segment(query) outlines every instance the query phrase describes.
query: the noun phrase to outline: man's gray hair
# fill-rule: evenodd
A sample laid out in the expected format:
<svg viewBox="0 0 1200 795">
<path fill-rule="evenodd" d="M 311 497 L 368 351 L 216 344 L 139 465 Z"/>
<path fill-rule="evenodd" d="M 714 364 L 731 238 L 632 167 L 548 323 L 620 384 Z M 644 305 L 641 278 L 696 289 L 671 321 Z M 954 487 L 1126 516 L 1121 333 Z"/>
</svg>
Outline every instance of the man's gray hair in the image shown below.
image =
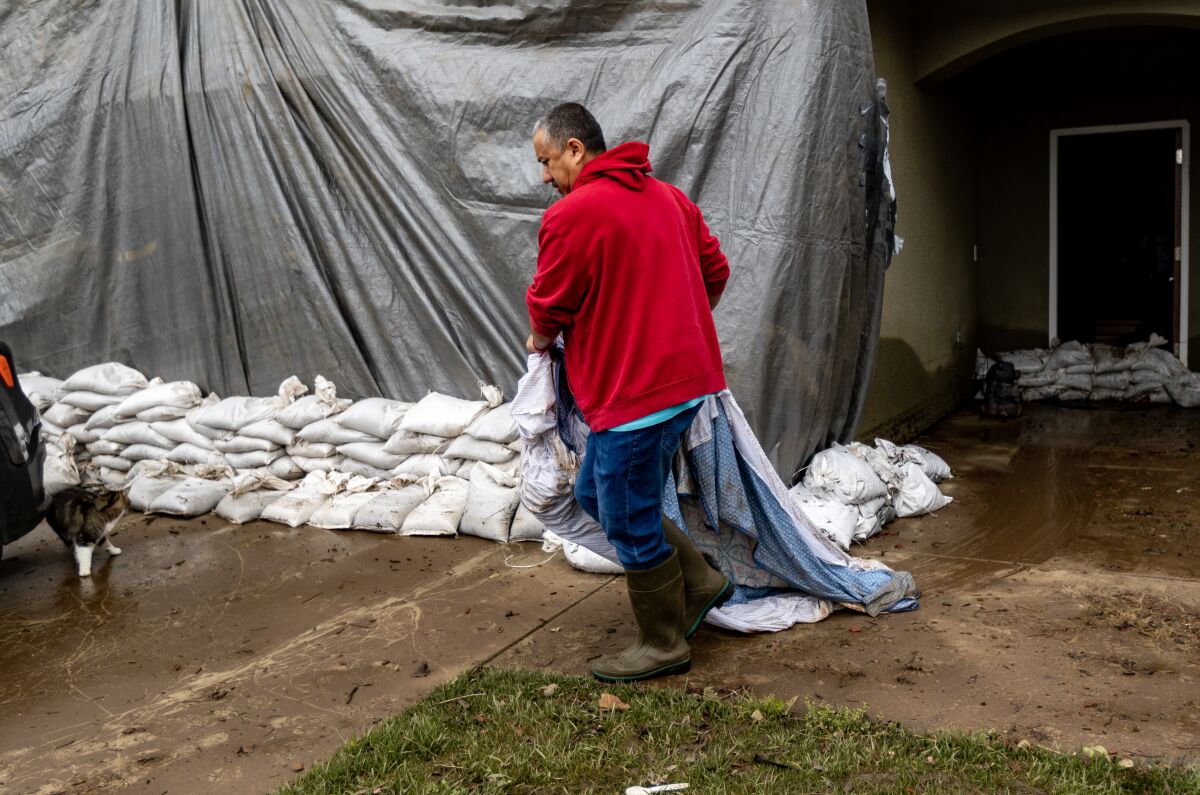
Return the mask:
<svg viewBox="0 0 1200 795">
<path fill-rule="evenodd" d="M 535 136 L 540 130 L 549 143 L 559 150 L 563 149 L 570 138 L 576 138 L 584 145 L 585 151 L 595 154 L 603 153 L 607 149 L 601 127 L 589 111 L 579 103 L 569 102 L 558 105 L 536 122 L 533 132 Z"/>
</svg>

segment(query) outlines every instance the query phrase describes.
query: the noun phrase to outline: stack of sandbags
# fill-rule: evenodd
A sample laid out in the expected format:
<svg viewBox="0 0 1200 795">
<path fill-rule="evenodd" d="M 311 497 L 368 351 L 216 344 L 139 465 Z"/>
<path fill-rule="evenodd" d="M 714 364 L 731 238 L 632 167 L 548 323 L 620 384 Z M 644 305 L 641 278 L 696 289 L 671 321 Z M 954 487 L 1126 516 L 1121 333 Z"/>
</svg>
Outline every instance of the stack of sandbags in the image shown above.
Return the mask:
<svg viewBox="0 0 1200 795">
<path fill-rule="evenodd" d="M 1160 347 L 1167 341 L 1155 334 L 1147 341 L 1120 347 L 1103 344 L 1084 345 L 1076 340 L 1054 345 L 1050 348 L 1015 351 L 998 354 L 998 359 L 1012 363 L 1018 373 L 1022 399 L 1028 401 L 1051 399 L 1072 400 L 1118 401 L 1122 400 L 1158 403 L 1174 403 L 1186 407 L 1200 406 L 1200 374 L 1191 373 L 1179 359 Z M 977 376 L 990 360 L 979 351 L 977 355 Z"/>
<path fill-rule="evenodd" d="M 42 432 L 47 444 L 47 461 L 45 469 L 45 480 L 48 493 L 55 493 L 63 488 L 81 483 L 91 463 L 94 453 L 85 445 L 99 438 L 99 433 L 86 427 L 97 413 L 109 411 L 128 396 L 148 386 L 148 381 L 140 372 L 119 363 L 112 362 L 82 369 L 55 387 L 47 378 L 30 379 L 30 386 L 45 409 L 42 413 Z M 115 481 L 116 472 L 100 473 Z M 48 406 L 44 402 L 51 397 L 55 398 Z"/>
<path fill-rule="evenodd" d="M 804 479 L 790 490 L 793 500 L 816 527 L 845 550 L 852 541 L 863 541 L 879 532 L 886 523 L 896 518 L 918 516 L 938 510 L 951 502 L 951 498 L 941 493 L 936 483 L 951 477 L 950 467 L 937 455 L 917 445 L 899 446 L 878 438 L 874 447 L 855 442 L 848 446 L 836 445 L 815 455 L 806 472 Z"/>
</svg>

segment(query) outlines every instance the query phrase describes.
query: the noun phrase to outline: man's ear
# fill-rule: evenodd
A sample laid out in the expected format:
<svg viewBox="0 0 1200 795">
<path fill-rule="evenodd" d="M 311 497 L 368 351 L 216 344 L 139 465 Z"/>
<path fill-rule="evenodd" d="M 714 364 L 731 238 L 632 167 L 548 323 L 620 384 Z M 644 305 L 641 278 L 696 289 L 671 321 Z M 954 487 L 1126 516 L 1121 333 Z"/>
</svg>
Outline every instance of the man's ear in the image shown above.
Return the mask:
<svg viewBox="0 0 1200 795">
<path fill-rule="evenodd" d="M 572 155 L 576 159 L 582 157 L 586 150 L 586 148 L 582 142 L 576 138 L 569 138 L 564 146 Z"/>
</svg>

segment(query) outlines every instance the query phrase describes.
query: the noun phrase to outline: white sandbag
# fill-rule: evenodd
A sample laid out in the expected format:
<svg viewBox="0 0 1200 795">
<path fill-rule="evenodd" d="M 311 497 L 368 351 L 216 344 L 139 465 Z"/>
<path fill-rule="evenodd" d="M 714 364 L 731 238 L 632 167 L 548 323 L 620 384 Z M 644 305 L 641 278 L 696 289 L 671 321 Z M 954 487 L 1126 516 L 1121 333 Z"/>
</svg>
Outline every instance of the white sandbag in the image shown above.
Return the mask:
<svg viewBox="0 0 1200 795">
<path fill-rule="evenodd" d="M 327 443 L 309 442 L 299 439 L 285 448 L 288 455 L 300 456 L 310 458 L 324 458 L 336 455 L 337 451 L 336 445 Z"/>
<path fill-rule="evenodd" d="M 187 416 L 187 420 L 197 431 L 208 435 L 205 429 L 237 431 L 249 424 L 273 418 L 282 410 L 295 401 L 296 397 L 303 394 L 308 389 L 293 375 L 282 383 L 276 396 L 268 398 L 250 397 L 229 397 L 214 404 L 190 411 Z"/>
<path fill-rule="evenodd" d="M 813 458 L 804 477 L 804 485 L 816 493 L 827 493 L 844 503 L 855 504 L 878 498 L 887 494 L 887 487 L 869 465 L 840 445 L 834 444 L 831 448 L 817 453 Z"/>
<path fill-rule="evenodd" d="M 591 573 L 610 575 L 621 575 L 625 573 L 621 565 L 602 556 L 577 543 L 561 538 L 550 531 L 546 530 L 543 537 L 543 549 L 548 552 L 560 550 L 569 564 L 576 569 Z"/>
<path fill-rule="evenodd" d="M 433 494 L 407 516 L 400 530 L 400 535 L 456 535 L 462 517 L 465 511 L 469 488 L 468 482 L 456 477 L 450 476 L 437 479 Z"/>
<path fill-rule="evenodd" d="M 288 492 L 267 489 L 238 494 L 232 492 L 224 497 L 214 509 L 214 513 L 227 521 L 237 524 L 242 524 L 259 519 L 265 509 Z"/>
<path fill-rule="evenodd" d="M 519 433 L 515 422 L 512 417 L 512 403 L 508 402 L 488 411 L 471 423 L 466 432 L 470 437 L 505 445 L 512 443 L 519 438 Z"/>
<path fill-rule="evenodd" d="M 1065 401 L 1086 400 L 1090 397 L 1090 388 L 1086 389 L 1072 388 L 1062 389 L 1057 395 L 1057 399 Z"/>
<path fill-rule="evenodd" d="M 133 465 L 133 461 L 117 455 L 96 455 L 92 457 L 91 462 L 97 466 L 107 467 L 111 470 L 122 472 L 128 472 Z"/>
<path fill-rule="evenodd" d="M 1122 392 L 1128 387 L 1131 382 L 1131 371 L 1125 370 L 1123 371 L 1118 371 L 1098 373 L 1093 376 L 1093 390 L 1105 390 Z"/>
<path fill-rule="evenodd" d="M 1165 382 L 1164 386 L 1171 399 L 1181 407 L 1192 408 L 1200 405 L 1200 373 L 1187 373 L 1173 378 Z"/>
<path fill-rule="evenodd" d="M 1142 383 L 1133 381 L 1123 394 L 1123 400 L 1131 401 L 1138 400 L 1151 393 L 1160 392 L 1165 393 L 1165 389 L 1162 381 L 1149 381 Z"/>
<path fill-rule="evenodd" d="M 526 444 L 525 440 L 519 438 L 507 444 L 507 447 L 515 452 L 520 453 L 524 451 Z"/>
<path fill-rule="evenodd" d="M 864 541 L 881 531 L 885 522 L 895 517 L 895 511 L 888 498 L 882 497 L 854 507 L 858 513 L 856 525 L 853 535 L 853 539 L 860 542 Z"/>
<path fill-rule="evenodd" d="M 313 423 L 340 413 L 350 406 L 353 401 L 336 398 L 336 388 L 333 383 L 319 375 L 315 379 L 314 394 L 297 400 L 279 412 L 274 419 L 289 428 L 297 430 Z"/>
<path fill-rule="evenodd" d="M 98 467 L 97 473 L 100 484 L 106 489 L 110 491 L 120 491 L 124 490 L 130 481 L 130 473 L 104 467 Z"/>
<path fill-rule="evenodd" d="M 348 458 L 367 464 L 382 470 L 391 470 L 403 462 L 408 456 L 390 454 L 383 451 L 384 442 L 359 442 L 337 446 L 337 451 Z"/>
<path fill-rule="evenodd" d="M 1160 380 L 1165 381 L 1169 378 L 1185 374 L 1188 368 L 1176 357 L 1169 352 L 1158 348 L 1151 348 L 1144 353 L 1133 366 L 1134 372 L 1153 373 L 1161 376 Z"/>
<path fill-rule="evenodd" d="M 345 428 L 369 434 L 381 440 L 386 440 L 396 433 L 404 416 L 413 404 L 382 398 L 368 398 L 355 403 L 337 416 L 336 421 Z"/>
<path fill-rule="evenodd" d="M 843 549 L 848 549 L 859 523 L 860 513 L 856 506 L 844 503 L 826 492 L 814 490 L 802 484 L 798 484 L 789 490 L 789 494 L 800 511 L 812 524 L 820 532 Z"/>
<path fill-rule="evenodd" d="M 521 466 L 521 456 L 518 455 L 509 461 L 501 464 L 492 465 L 506 474 L 519 478 Z"/>
<path fill-rule="evenodd" d="M 113 405 L 101 409 L 88 418 L 84 424 L 86 429 L 91 430 L 95 429 L 104 430 L 128 422 L 128 419 L 120 416 L 117 410 L 119 405 Z"/>
<path fill-rule="evenodd" d="M 1024 401 L 1036 401 L 1052 399 L 1058 396 L 1064 390 L 1060 387 L 1052 385 L 1045 387 L 1039 387 L 1028 389 L 1023 389 L 1021 393 L 1021 399 Z"/>
<path fill-rule="evenodd" d="M 1048 386 L 1057 382 L 1064 374 L 1064 370 L 1058 369 L 1047 369 L 1034 373 L 1024 374 L 1019 377 L 1017 382 L 1019 387 L 1026 388 L 1032 388 Z"/>
<path fill-rule="evenodd" d="M 231 484 L 226 481 L 216 481 L 190 477 L 162 493 L 151 502 L 146 512 L 189 517 L 197 516 L 211 512 L 230 490 Z"/>
<path fill-rule="evenodd" d="M 1044 351 L 1038 349 L 1007 352 L 999 354 L 998 358 L 1013 365 L 1018 374 L 1026 374 L 1038 372 L 1044 369 L 1046 365 L 1046 356 Z"/>
<path fill-rule="evenodd" d="M 292 455 L 290 458 L 298 467 L 306 473 L 321 472 L 331 472 L 340 470 L 341 465 L 343 461 L 343 456 L 339 455 L 320 458 L 311 458 L 302 456 Z"/>
<path fill-rule="evenodd" d="M 80 473 L 73 454 L 74 442 L 70 436 L 65 437 L 69 441 L 62 447 L 51 444 L 46 445 L 46 455 L 43 467 L 43 479 L 45 495 L 51 496 L 67 488 L 80 485 L 81 481 Z"/>
<path fill-rule="evenodd" d="M 469 481 L 477 465 L 483 462 L 468 460 L 463 460 L 462 464 L 453 472 L 455 476 Z"/>
<path fill-rule="evenodd" d="M 899 491 L 892 501 L 899 518 L 919 516 L 938 510 L 951 502 L 952 498 L 942 494 L 935 484 L 924 472 L 919 464 L 911 462 L 904 466 L 904 480 Z"/>
<path fill-rule="evenodd" d="M 123 398 L 119 396 L 106 395 L 82 390 L 66 393 L 60 398 L 59 402 L 86 411 L 89 415 L 102 408 L 122 402 Z"/>
<path fill-rule="evenodd" d="M 302 428 L 297 435 L 300 441 L 337 445 L 359 442 L 374 442 L 379 440 L 373 435 L 343 427 L 332 419 L 325 419 L 313 423 Z"/>
<path fill-rule="evenodd" d="M 204 397 L 197 384 L 186 381 L 174 381 L 150 386 L 126 397 L 119 403 L 118 411 L 121 415 L 129 417 L 154 408 L 164 407 L 186 410 L 198 406 Z"/>
<path fill-rule="evenodd" d="M 225 454 L 234 453 L 267 452 L 282 450 L 281 446 L 273 442 L 253 437 L 244 436 L 237 434 L 226 438 L 214 441 L 213 446 L 216 451 Z"/>
<path fill-rule="evenodd" d="M 1089 395 L 1090 401 L 1119 401 L 1124 399 L 1125 389 L 1111 389 L 1095 387 Z"/>
<path fill-rule="evenodd" d="M 324 493 L 316 486 L 305 483 L 274 501 L 262 511 L 261 519 L 295 527 L 305 524 L 312 514 L 328 503 L 332 495 Z"/>
<path fill-rule="evenodd" d="M 510 542 L 537 540 L 542 538 L 545 528 L 541 521 L 523 504 L 519 503 L 512 522 L 509 537 Z"/>
<path fill-rule="evenodd" d="M 408 474 L 422 477 L 429 476 L 439 477 L 451 474 L 456 471 L 460 464 L 456 463 L 452 468 L 441 456 L 429 454 L 417 454 L 407 458 L 393 470 L 395 474 Z"/>
<path fill-rule="evenodd" d="M 1140 360 L 1145 352 L 1146 345 L 1142 343 L 1121 347 L 1117 347 L 1106 344 L 1097 343 L 1090 346 L 1094 365 L 1094 372 L 1098 374 L 1128 371 Z"/>
<path fill-rule="evenodd" d="M 85 424 L 80 423 L 70 427 L 67 431 L 75 440 L 79 444 L 86 445 L 100 440 L 103 432 L 101 429 L 87 429 Z"/>
<path fill-rule="evenodd" d="M 285 447 L 294 443 L 297 437 L 295 431 L 275 420 L 268 419 L 247 425 L 238 431 L 240 436 L 261 439 Z"/>
<path fill-rule="evenodd" d="M 153 501 L 162 494 L 182 481 L 178 476 L 153 476 L 143 475 L 135 478 L 129 482 L 127 496 L 131 509 L 141 512 L 146 512 Z"/>
<path fill-rule="evenodd" d="M 170 406 L 159 406 L 143 410 L 134 415 L 137 420 L 149 423 L 164 422 L 180 419 L 185 417 L 190 409 Z"/>
<path fill-rule="evenodd" d="M 91 417 L 92 412 L 59 401 L 51 406 L 42 414 L 43 420 L 64 429 L 84 422 Z"/>
<path fill-rule="evenodd" d="M 901 450 L 906 461 L 917 463 L 925 474 L 936 484 L 953 477 L 951 469 L 947 462 L 939 456 L 926 448 L 915 445 L 905 445 Z"/>
<path fill-rule="evenodd" d="M 39 412 L 43 412 L 59 399 L 63 393 L 61 388 L 63 381 L 44 375 L 30 373 L 19 375 L 22 390 L 38 410 Z"/>
<path fill-rule="evenodd" d="M 1065 390 L 1076 390 L 1084 392 L 1090 392 L 1093 387 L 1093 383 L 1094 375 L 1083 373 L 1076 374 L 1064 373 L 1056 383 L 1059 387 Z"/>
<path fill-rule="evenodd" d="M 180 419 L 151 423 L 150 428 L 176 444 L 190 444 L 203 449 L 214 450 L 214 440 L 197 432 L 189 425 L 185 419 Z"/>
<path fill-rule="evenodd" d="M 359 510 L 373 501 L 379 496 L 379 492 L 368 491 L 364 492 L 337 494 L 327 503 L 312 514 L 307 523 L 312 526 L 325 529 L 349 529 L 353 526 L 355 517 Z"/>
<path fill-rule="evenodd" d="M 1087 364 L 1089 371 L 1093 364 L 1092 355 L 1088 348 L 1078 341 L 1069 341 L 1058 346 L 1049 353 L 1045 363 L 1045 370 L 1063 370 L 1069 367 L 1075 367 Z"/>
<path fill-rule="evenodd" d="M 153 501 L 167 491 L 180 483 L 182 479 L 175 476 L 156 476 L 142 475 L 130 481 L 127 495 L 131 509 L 141 512 L 146 512 Z"/>
<path fill-rule="evenodd" d="M 278 448 L 271 450 L 256 450 L 240 453 L 224 453 L 228 465 L 236 470 L 254 469 L 267 467 L 275 460 L 286 455 L 282 449 Z"/>
<path fill-rule="evenodd" d="M 293 459 L 289 456 L 284 456 L 273 461 L 268 468 L 272 475 L 287 481 L 300 480 L 306 475 L 305 471 L 297 465 Z"/>
<path fill-rule="evenodd" d="M 361 462 L 349 457 L 344 457 L 339 466 L 339 471 L 350 474 L 380 480 L 386 480 L 394 474 L 389 470 L 384 470 Z"/>
<path fill-rule="evenodd" d="M 109 362 L 85 368 L 71 375 L 62 385 L 63 392 L 69 392 L 82 390 L 104 394 L 126 396 L 147 387 L 149 383 L 145 376 L 131 367 L 115 362 Z"/>
<path fill-rule="evenodd" d="M 170 447 L 166 448 L 148 444 L 133 444 L 126 447 L 122 452 L 122 456 L 132 462 L 147 460 L 169 460 L 168 456 L 175 449 Z"/>
<path fill-rule="evenodd" d="M 144 444 L 166 449 L 170 449 L 175 446 L 174 442 L 155 430 L 147 423 L 134 421 L 115 426 L 104 431 L 100 439 L 126 445 Z"/>
<path fill-rule="evenodd" d="M 411 512 L 419 506 L 428 498 L 433 485 L 432 481 L 425 481 L 403 486 L 397 490 L 378 493 L 374 500 L 359 508 L 355 515 L 352 525 L 353 529 L 364 530 L 375 532 L 398 533 Z"/>
<path fill-rule="evenodd" d="M 1130 371 L 1130 380 L 1131 384 L 1140 384 L 1151 383 L 1157 386 L 1161 385 L 1170 377 L 1155 369 L 1135 369 Z"/>
<path fill-rule="evenodd" d="M 494 464 L 504 463 L 515 457 L 516 453 L 503 444 L 477 439 L 467 435 L 463 435 L 455 439 L 446 450 L 443 455 L 447 458 L 457 458 L 484 462 Z"/>
<path fill-rule="evenodd" d="M 66 429 L 47 421 L 42 417 L 42 438 L 54 439 L 67 433 Z"/>
<path fill-rule="evenodd" d="M 400 424 L 400 429 L 414 433 L 421 433 L 450 438 L 457 437 L 463 434 L 468 426 L 486 410 L 500 405 L 502 398 L 499 389 L 493 386 L 482 386 L 485 400 L 479 401 L 469 401 L 434 392 L 424 397 L 407 412 Z"/>
<path fill-rule="evenodd" d="M 430 454 L 437 454 L 443 452 L 454 441 L 443 437 L 427 434 L 412 433 L 401 430 L 393 434 L 385 444 L 383 449 L 386 453 L 401 455 Z"/>
<path fill-rule="evenodd" d="M 165 460 L 180 464 L 201 464 L 215 466 L 225 466 L 229 464 L 222 454 L 188 443 L 176 446 L 165 455 Z"/>
<path fill-rule="evenodd" d="M 517 479 L 509 476 L 485 463 L 477 462 L 471 474 L 465 508 L 459 524 L 459 532 L 504 543 L 509 541 L 510 531 L 520 498 L 517 488 Z"/>
<path fill-rule="evenodd" d="M 894 493 L 902 479 L 902 475 L 895 461 L 882 449 L 853 441 L 846 449 L 854 455 L 866 462 L 884 483 L 889 494 Z"/>
<path fill-rule="evenodd" d="M 104 440 L 101 439 L 87 443 L 85 445 L 88 452 L 94 456 L 108 455 L 109 456 L 118 456 L 125 446 L 117 443 Z"/>
</svg>

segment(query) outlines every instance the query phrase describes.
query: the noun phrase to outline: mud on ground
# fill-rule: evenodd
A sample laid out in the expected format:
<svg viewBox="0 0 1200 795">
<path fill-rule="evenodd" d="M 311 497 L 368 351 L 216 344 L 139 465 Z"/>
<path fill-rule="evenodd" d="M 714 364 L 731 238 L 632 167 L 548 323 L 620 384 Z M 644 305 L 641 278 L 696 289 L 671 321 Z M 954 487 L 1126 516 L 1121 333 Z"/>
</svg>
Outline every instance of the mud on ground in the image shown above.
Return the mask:
<svg viewBox="0 0 1200 795">
<path fill-rule="evenodd" d="M 268 792 L 372 724 L 404 708 L 456 674 L 479 664 L 520 665 L 585 674 L 588 660 L 633 636 L 621 579 L 579 573 L 527 543 L 511 548 L 474 539 L 402 538 L 255 523 L 237 528 L 211 516 L 187 521 L 137 516 L 121 532 L 119 559 L 98 552 L 94 577 L 79 581 L 66 551 L 45 527 L 5 550 L 0 575 L 0 792 Z M 995 422 L 961 411 L 919 439 L 950 461 L 958 477 L 944 486 L 956 501 L 938 515 L 899 521 L 855 552 L 912 571 L 924 593 L 920 611 L 872 618 L 843 611 L 820 623 L 771 635 L 741 636 L 706 628 L 695 637 L 693 671 L 658 686 L 735 688 L 857 707 L 919 728 L 987 729 L 1066 751 L 1094 743 L 1138 760 L 1196 759 L 1200 748 L 1200 507 L 1200 413 L 1162 407 L 1035 407 L 1021 422 Z"/>
</svg>

